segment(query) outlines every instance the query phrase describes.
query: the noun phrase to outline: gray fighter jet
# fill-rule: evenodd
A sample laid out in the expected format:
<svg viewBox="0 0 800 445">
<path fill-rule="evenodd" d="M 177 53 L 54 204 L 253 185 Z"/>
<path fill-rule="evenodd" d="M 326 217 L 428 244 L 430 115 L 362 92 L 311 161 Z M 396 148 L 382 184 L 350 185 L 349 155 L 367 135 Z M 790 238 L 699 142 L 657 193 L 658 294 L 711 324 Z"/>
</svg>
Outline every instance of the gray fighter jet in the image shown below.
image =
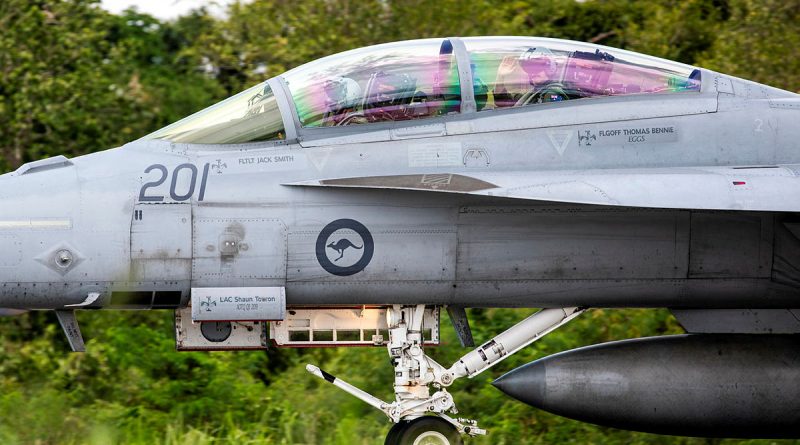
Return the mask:
<svg viewBox="0 0 800 445">
<path fill-rule="evenodd" d="M 178 350 L 259 349 L 271 342 L 284 347 L 386 345 L 395 369 L 395 401 L 382 401 L 309 364 L 308 370 L 384 412 L 394 423 L 386 444 L 458 444 L 463 435 L 485 434 L 475 421 L 456 417 L 454 397 L 447 390 L 457 379 L 478 374 L 592 307 L 670 308 L 689 334 L 622 341 L 564 352 L 518 368 L 497 380 L 495 386 L 524 402 L 561 415 L 603 425 L 668 434 L 719 437 L 800 437 L 800 188 L 800 95 L 734 77 L 622 50 L 563 40 L 502 37 L 432 39 L 385 44 L 333 55 L 296 68 L 125 146 L 71 160 L 61 156 L 30 163 L 0 178 L 0 305 L 4 310 L 55 310 L 74 350 L 84 348 L 74 311 L 100 309 L 174 309 Z M 465 307 L 545 308 L 447 366 L 436 363 L 423 350 L 439 340 L 439 311 L 446 308 L 464 346 L 473 346 Z"/>
</svg>

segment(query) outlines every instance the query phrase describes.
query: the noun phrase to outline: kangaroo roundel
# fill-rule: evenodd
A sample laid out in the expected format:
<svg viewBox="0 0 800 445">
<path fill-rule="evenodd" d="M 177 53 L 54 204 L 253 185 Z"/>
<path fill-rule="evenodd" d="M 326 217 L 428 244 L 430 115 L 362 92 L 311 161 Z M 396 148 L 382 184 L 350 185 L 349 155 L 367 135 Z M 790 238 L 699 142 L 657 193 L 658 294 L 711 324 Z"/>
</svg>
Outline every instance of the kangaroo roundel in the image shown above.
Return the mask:
<svg viewBox="0 0 800 445">
<path fill-rule="evenodd" d="M 371 234 L 367 228 L 359 222 L 351 219 L 338 219 L 325 226 L 318 236 L 316 244 L 316 255 L 320 265 L 329 273 L 339 276 L 349 276 L 364 270 L 371 260 L 374 252 L 374 242 Z"/>
</svg>

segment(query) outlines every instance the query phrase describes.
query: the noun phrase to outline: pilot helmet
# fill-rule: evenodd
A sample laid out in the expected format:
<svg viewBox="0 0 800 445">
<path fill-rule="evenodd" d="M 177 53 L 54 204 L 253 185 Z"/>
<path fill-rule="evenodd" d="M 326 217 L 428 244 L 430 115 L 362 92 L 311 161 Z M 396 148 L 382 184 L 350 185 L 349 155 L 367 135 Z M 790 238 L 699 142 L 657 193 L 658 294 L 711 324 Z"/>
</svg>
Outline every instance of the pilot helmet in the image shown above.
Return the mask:
<svg viewBox="0 0 800 445">
<path fill-rule="evenodd" d="M 412 97 L 416 89 L 416 83 L 408 74 L 402 73 L 388 73 L 381 71 L 374 74 L 374 80 L 371 87 L 372 91 L 370 92 L 373 99 L 373 103 L 382 106 L 403 104 L 403 100 Z"/>
<path fill-rule="evenodd" d="M 326 105 L 330 108 L 335 108 L 339 109 L 346 108 L 356 108 L 362 97 L 362 90 L 358 83 L 353 79 L 344 77 L 334 77 L 323 82 L 323 89 L 326 96 Z"/>
<path fill-rule="evenodd" d="M 539 47 L 537 48 L 530 48 L 522 54 L 520 56 L 518 60 L 521 67 L 528 75 L 530 77 L 532 77 L 544 74 L 549 77 L 556 73 L 555 55 L 548 49 Z"/>
</svg>

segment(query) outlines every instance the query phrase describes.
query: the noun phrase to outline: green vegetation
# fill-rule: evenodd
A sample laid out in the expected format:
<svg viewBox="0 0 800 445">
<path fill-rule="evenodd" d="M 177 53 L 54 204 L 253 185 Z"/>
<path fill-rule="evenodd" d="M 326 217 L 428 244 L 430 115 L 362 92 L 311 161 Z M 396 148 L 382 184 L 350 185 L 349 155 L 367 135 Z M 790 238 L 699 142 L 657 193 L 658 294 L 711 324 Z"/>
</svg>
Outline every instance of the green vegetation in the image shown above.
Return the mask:
<svg viewBox="0 0 800 445">
<path fill-rule="evenodd" d="M 392 372 L 384 348 L 304 350 L 275 350 L 260 352 L 175 353 L 171 314 L 155 312 L 85 312 L 80 314 L 88 349 L 86 354 L 70 354 L 53 315 L 41 313 L 5 320 L 0 327 L 0 444 L 218 444 L 261 444 L 378 445 L 389 426 L 388 420 L 377 411 L 306 372 L 303 365 L 311 362 L 387 400 L 391 397 Z M 682 332 L 666 310 L 593 310 L 475 379 L 456 383 L 453 388 L 462 414 L 478 416 L 491 435 L 468 442 L 474 444 L 624 443 L 629 444 L 679 444 L 780 443 L 775 441 L 717 441 L 649 435 L 593 426 L 540 412 L 503 395 L 489 384 L 492 379 L 531 360 L 570 348 L 624 338 Z M 533 311 L 529 310 L 470 310 L 476 341 L 483 342 Z M 443 345 L 432 350 L 435 360 L 450 364 L 463 353 L 445 316 L 442 320 Z"/>
<path fill-rule="evenodd" d="M 800 90 L 800 62 L 795 53 L 800 41 L 800 2 L 771 0 L 586 0 L 471 0 L 313 0 L 298 2 L 264 0 L 231 6 L 226 19 L 217 19 L 202 10 L 166 23 L 130 10 L 121 16 L 108 15 L 91 0 L 2 0 L 0 12 L 0 171 L 12 170 L 24 162 L 58 154 L 74 156 L 105 149 L 139 137 L 249 85 L 307 61 L 342 50 L 385 41 L 448 35 L 538 35 L 596 42 L 696 64 L 795 91 Z M 80 312 L 88 349 L 86 354 L 70 354 L 53 314 L 39 312 L 0 320 L 0 444 L 380 444 L 390 424 L 380 413 L 305 372 L 304 363 L 313 363 L 381 397 L 390 398 L 392 373 L 383 348 L 219 353 L 175 353 L 170 312 Z M 453 385 L 462 414 L 479 418 L 492 433 L 469 444 L 623 443 L 632 444 L 780 443 L 776 441 L 716 441 L 648 435 L 592 426 L 546 414 L 507 398 L 488 384 L 494 377 L 538 357 L 570 348 L 611 340 L 682 331 L 666 310 L 594 310 L 477 378 Z M 527 315 L 531 310 L 470 310 L 477 341 L 484 341 Z M 446 318 L 442 319 L 444 347 L 434 350 L 435 359 L 448 364 L 463 353 Z"/>
</svg>

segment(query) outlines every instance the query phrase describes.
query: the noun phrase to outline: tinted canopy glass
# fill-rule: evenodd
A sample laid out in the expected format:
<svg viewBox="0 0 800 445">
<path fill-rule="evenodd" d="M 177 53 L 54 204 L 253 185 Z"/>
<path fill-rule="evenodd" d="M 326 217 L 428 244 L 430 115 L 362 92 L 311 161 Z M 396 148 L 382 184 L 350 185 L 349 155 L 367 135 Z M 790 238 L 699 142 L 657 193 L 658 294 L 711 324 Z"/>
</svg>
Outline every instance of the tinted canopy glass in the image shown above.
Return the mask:
<svg viewBox="0 0 800 445">
<path fill-rule="evenodd" d="M 283 76 L 287 83 L 295 104 L 301 125 L 307 127 L 341 126 L 367 123 L 421 119 L 460 112 L 460 86 L 456 61 L 450 41 L 442 38 L 379 45 L 346 52 L 312 62 L 290 71 Z"/>
<path fill-rule="evenodd" d="M 461 109 L 461 89 L 458 66 L 453 44 L 449 39 L 429 39 L 391 43 L 358 49 L 326 57 L 295 68 L 282 76 L 288 87 L 302 127 L 325 127 L 422 119 L 459 113 Z M 576 42 L 555 39 L 512 37 L 477 37 L 462 39 L 466 47 L 468 62 L 472 71 L 477 110 L 507 108 L 603 96 L 695 92 L 700 91 L 700 71 L 691 66 L 627 51 Z M 265 82 L 149 135 L 144 138 L 196 144 L 228 144 L 285 139 L 284 123 L 274 93 Z"/>
<path fill-rule="evenodd" d="M 690 66 L 630 52 L 581 43 L 548 39 L 526 38 L 464 38 L 473 72 L 475 93 L 478 110 L 523 106 L 535 104 L 602 96 L 700 91 L 700 71 Z"/>
<path fill-rule="evenodd" d="M 230 144 L 284 139 L 285 135 L 282 117 L 272 90 L 266 83 L 261 83 L 221 102 L 144 137 L 144 139 L 162 139 L 174 142 L 202 144 Z"/>
</svg>

